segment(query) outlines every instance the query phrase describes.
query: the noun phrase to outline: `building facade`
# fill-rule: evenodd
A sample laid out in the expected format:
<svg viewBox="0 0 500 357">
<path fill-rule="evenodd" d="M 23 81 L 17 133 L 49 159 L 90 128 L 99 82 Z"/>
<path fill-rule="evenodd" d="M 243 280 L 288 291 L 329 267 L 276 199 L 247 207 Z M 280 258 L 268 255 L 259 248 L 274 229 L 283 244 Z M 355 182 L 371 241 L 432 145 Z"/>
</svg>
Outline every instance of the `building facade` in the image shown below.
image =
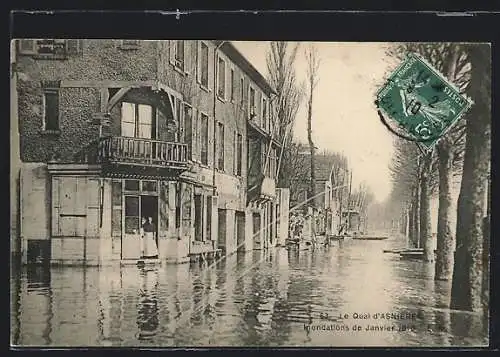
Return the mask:
<svg viewBox="0 0 500 357">
<path fill-rule="evenodd" d="M 150 217 L 155 225 L 159 259 L 168 262 L 184 262 L 199 258 L 208 258 L 220 252 L 230 254 L 237 251 L 269 247 L 277 235 L 276 220 L 279 216 L 275 180 L 276 158 L 279 145 L 273 137 L 272 112 L 272 90 L 264 78 L 237 50 L 230 42 L 187 40 L 158 41 L 114 40 L 46 40 L 15 40 L 13 75 L 18 103 L 11 103 L 11 121 L 18 124 L 18 131 L 10 135 L 19 138 L 20 168 L 11 172 L 18 190 L 15 201 L 19 230 L 13 246 L 18 245 L 24 263 L 48 258 L 52 264 L 79 264 L 98 265 L 116 262 L 136 262 L 141 256 L 140 230 L 141 218 Z"/>
</svg>

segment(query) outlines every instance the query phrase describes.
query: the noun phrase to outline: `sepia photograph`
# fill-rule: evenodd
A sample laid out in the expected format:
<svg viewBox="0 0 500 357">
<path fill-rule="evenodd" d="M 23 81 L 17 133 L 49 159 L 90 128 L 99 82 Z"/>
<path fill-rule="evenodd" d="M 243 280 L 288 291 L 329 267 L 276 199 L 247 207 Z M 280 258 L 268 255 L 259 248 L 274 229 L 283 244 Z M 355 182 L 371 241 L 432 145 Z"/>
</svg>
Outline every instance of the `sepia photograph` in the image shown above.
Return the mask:
<svg viewBox="0 0 500 357">
<path fill-rule="evenodd" d="M 141 347 L 485 347 L 489 346 L 491 130 L 491 44 L 475 42 L 354 42 L 250 41 L 179 39 L 14 38 L 10 50 L 10 238 L 11 256 L 10 305 L 11 348 Z"/>
</svg>

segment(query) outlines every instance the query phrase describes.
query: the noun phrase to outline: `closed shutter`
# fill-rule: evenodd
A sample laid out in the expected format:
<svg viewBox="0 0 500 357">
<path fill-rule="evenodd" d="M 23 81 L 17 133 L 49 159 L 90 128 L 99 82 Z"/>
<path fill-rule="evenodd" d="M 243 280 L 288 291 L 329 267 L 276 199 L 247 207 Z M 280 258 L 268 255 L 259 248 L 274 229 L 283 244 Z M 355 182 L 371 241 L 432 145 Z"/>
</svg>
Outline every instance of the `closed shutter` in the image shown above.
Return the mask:
<svg viewBox="0 0 500 357">
<path fill-rule="evenodd" d="M 171 65 L 175 65 L 175 44 L 176 46 L 175 40 L 170 40 L 169 43 L 169 62 Z"/>
<path fill-rule="evenodd" d="M 211 240 L 213 241 L 217 241 L 218 237 L 218 196 L 212 196 L 211 199 L 212 208 L 211 213 L 212 213 L 211 217 L 212 221 L 211 232 Z"/>
<path fill-rule="evenodd" d="M 193 55 L 191 46 L 193 41 L 184 41 L 184 71 L 188 74 L 193 72 L 192 69 L 192 62 L 193 64 L 192 55 Z"/>
<path fill-rule="evenodd" d="M 159 219 L 160 219 L 158 227 L 159 229 L 159 237 L 166 236 L 168 231 L 169 225 L 169 186 L 167 181 L 161 181 L 160 186 L 159 209 L 159 214 L 160 212 Z"/>
<path fill-rule="evenodd" d="M 112 229 L 112 237 L 121 237 L 122 227 L 122 181 L 112 181 L 112 217 L 111 221 Z"/>
<path fill-rule="evenodd" d="M 191 159 L 195 161 L 200 161 L 199 146 L 199 131 L 200 129 L 198 125 L 199 122 L 198 117 L 198 113 L 196 109 L 192 108 L 192 131 L 191 135 L 192 135 Z"/>
<path fill-rule="evenodd" d="M 213 162 L 214 150 L 214 139 L 215 141 L 214 134 L 214 125 L 213 121 L 211 117 L 208 117 L 208 143 L 207 154 L 208 152 L 207 163 L 209 167 L 216 164 Z"/>
<path fill-rule="evenodd" d="M 181 184 L 183 185 L 182 200 L 182 215 L 183 227 L 186 228 L 190 228 L 191 226 L 191 220 L 192 216 L 191 212 L 192 206 L 191 202 L 192 200 L 192 187 L 188 184 Z"/>
<path fill-rule="evenodd" d="M 63 236 L 76 236 L 76 230 L 77 232 L 74 208 L 76 200 L 77 190 L 76 178 L 72 177 L 60 177 L 59 181 L 59 234 Z"/>
<path fill-rule="evenodd" d="M 58 177 L 53 177 L 52 182 L 52 236 L 58 236 L 61 234 L 60 227 L 60 220 L 59 222 L 60 214 L 60 181 Z"/>
<path fill-rule="evenodd" d="M 99 179 L 95 178 L 88 178 L 86 181 L 86 190 L 81 191 L 86 191 L 87 195 L 86 206 L 86 236 L 89 237 L 95 238 L 100 236 L 99 228 L 100 198 L 100 188 Z"/>
<path fill-rule="evenodd" d="M 201 62 L 202 64 L 201 55 L 201 47 L 202 41 L 195 41 L 196 43 L 196 58 L 195 56 L 196 62 L 196 79 L 199 84 L 201 84 Z"/>
<path fill-rule="evenodd" d="M 66 40 L 66 45 L 67 53 L 70 55 L 76 55 L 81 53 L 81 49 L 82 41 L 80 40 Z"/>
</svg>

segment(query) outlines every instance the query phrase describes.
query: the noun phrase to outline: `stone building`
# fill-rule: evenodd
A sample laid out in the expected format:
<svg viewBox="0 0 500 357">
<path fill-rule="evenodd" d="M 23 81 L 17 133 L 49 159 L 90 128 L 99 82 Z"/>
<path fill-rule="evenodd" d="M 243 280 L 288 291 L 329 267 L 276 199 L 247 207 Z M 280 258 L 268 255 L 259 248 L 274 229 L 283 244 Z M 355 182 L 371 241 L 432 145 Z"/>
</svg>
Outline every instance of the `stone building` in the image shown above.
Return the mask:
<svg viewBox="0 0 500 357">
<path fill-rule="evenodd" d="M 274 181 L 279 141 L 273 137 L 272 104 L 273 92 L 266 80 L 229 41 L 176 40 L 172 41 L 26 39 L 13 42 L 12 67 L 11 142 L 19 141 L 18 165 L 11 168 L 11 190 L 13 214 L 10 221 L 19 230 L 13 233 L 12 247 L 21 253 L 23 262 L 46 259 L 55 264 L 77 264 L 100 265 L 114 262 L 135 263 L 141 254 L 139 232 L 142 217 L 151 217 L 155 225 L 159 260 L 182 263 L 193 257 L 206 257 L 220 251 L 230 254 L 238 250 L 266 247 L 277 236 L 276 186 Z"/>
</svg>

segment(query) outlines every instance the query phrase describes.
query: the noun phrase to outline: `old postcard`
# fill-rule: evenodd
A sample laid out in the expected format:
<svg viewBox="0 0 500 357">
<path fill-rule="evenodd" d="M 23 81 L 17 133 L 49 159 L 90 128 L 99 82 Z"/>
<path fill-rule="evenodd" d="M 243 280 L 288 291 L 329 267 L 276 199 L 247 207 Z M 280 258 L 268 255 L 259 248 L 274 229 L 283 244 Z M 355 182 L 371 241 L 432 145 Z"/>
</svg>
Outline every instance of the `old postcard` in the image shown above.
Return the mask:
<svg viewBox="0 0 500 357">
<path fill-rule="evenodd" d="M 22 38 L 11 41 L 11 346 L 16 347 L 315 347 L 476 347 L 489 345 L 489 267 L 491 87 L 491 57 L 489 43 L 275 42 L 271 41 L 86 39 Z"/>
</svg>

